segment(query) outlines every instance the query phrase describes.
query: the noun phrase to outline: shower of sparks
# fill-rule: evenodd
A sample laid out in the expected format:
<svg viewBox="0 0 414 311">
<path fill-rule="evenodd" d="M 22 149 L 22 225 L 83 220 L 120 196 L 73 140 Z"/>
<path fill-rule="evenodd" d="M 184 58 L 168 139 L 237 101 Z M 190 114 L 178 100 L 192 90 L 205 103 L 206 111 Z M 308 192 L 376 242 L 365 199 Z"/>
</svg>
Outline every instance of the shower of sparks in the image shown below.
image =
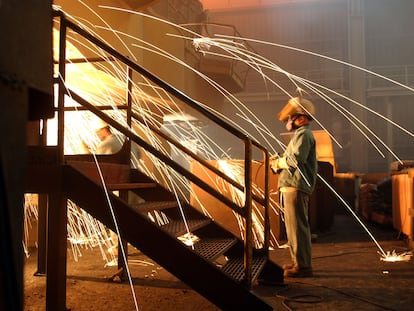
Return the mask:
<svg viewBox="0 0 414 311">
<path fill-rule="evenodd" d="M 239 45 L 234 44 L 234 40 L 239 38 L 232 38 L 232 40 L 221 39 L 201 38 L 194 39 L 194 44 L 197 50 L 205 49 L 202 53 L 209 53 L 211 46 L 216 46 L 221 48 L 228 53 L 225 55 L 221 54 L 221 56 L 226 57 L 230 56 L 240 61 L 244 61 L 248 64 L 254 69 L 262 67 L 280 71 L 288 75 L 293 79 L 293 76 L 285 72 L 277 66 L 266 60 L 258 55 L 254 55 L 249 51 L 239 48 L 243 45 L 237 44 Z M 262 73 L 264 78 L 276 85 L 278 84 L 274 81 L 271 81 L 267 76 L 263 74 L 263 70 L 261 68 L 259 73 Z M 236 191 L 236 197 L 239 197 L 241 195 Z M 272 135 L 269 130 L 266 133 Z M 241 104 L 238 101 L 237 104 Z"/>
<path fill-rule="evenodd" d="M 23 248 L 26 256 L 29 257 L 30 255 L 29 247 L 30 245 L 30 232 L 33 228 L 33 223 L 38 220 L 38 194 L 25 194 L 24 197 L 24 231 Z"/>
<path fill-rule="evenodd" d="M 397 254 L 395 250 L 394 250 L 391 252 L 387 251 L 386 254 L 380 254 L 381 256 L 380 260 L 381 259 L 382 261 L 391 262 L 399 262 L 403 261 L 406 262 L 410 261 L 410 260 L 413 255 L 414 254 L 410 251 L 401 253 L 402 254 Z"/>
<path fill-rule="evenodd" d="M 150 130 L 150 126 L 164 129 L 170 136 L 206 158 L 219 160 L 218 167 L 229 176 L 243 185 L 244 181 L 243 165 L 220 160 L 232 159 L 229 150 L 224 150 L 203 132 L 203 127 L 197 121 L 185 121 L 172 123 L 167 126 L 163 119 L 167 115 L 185 115 L 178 102 L 167 93 L 142 77 L 139 83 L 132 81 L 133 86 L 130 94 L 133 104 L 133 109 L 145 122 L 144 124 L 134 121 L 129 130 L 147 141 L 165 155 L 175 154 L 188 160 L 192 158 L 167 144 Z M 176 24 L 142 13 L 115 8 L 100 6 L 107 9 L 121 10 L 130 14 L 136 14 L 168 24 L 177 29 L 186 31 L 191 37 L 171 35 L 186 40 L 192 40 L 195 50 L 205 55 L 210 55 L 244 63 L 251 69 L 259 73 L 265 83 L 273 84 L 288 96 L 293 97 L 268 75 L 266 71 L 282 73 L 299 89 L 309 89 L 316 93 L 341 114 L 383 155 L 367 132 L 383 145 L 397 160 L 401 161 L 384 142 L 367 128 L 351 113 L 326 94 L 330 92 L 358 105 L 395 126 L 405 133 L 413 137 L 413 133 L 387 118 L 355 101 L 313 82 L 285 71 L 277 65 L 247 49 L 245 44 L 239 42 L 252 42 L 272 45 L 272 43 L 252 39 L 224 36 L 215 39 L 204 37 Z M 97 105 L 110 105 L 113 109 L 108 113 L 127 128 L 126 115 L 117 107 L 125 103 L 125 91 L 128 78 L 125 66 L 111 59 L 97 47 L 88 45 L 69 32 L 68 59 L 84 59 L 84 63 L 67 63 L 66 86 L 84 97 L 88 101 Z M 239 112 L 237 116 L 242 120 L 253 126 L 257 134 L 246 131 L 233 116 L 226 116 L 215 110 L 214 113 L 258 141 L 263 141 L 276 154 L 273 141 L 283 150 L 284 146 L 258 117 L 233 95 L 214 81 L 171 54 L 138 38 L 133 38 L 137 41 L 130 48 L 124 45 L 131 57 L 136 59 L 132 48 L 137 48 L 155 53 L 179 64 L 204 79 L 230 102 Z M 114 252 L 110 251 L 117 245 L 110 235 L 107 228 L 70 201 L 68 207 L 68 237 L 74 258 L 80 257 L 82 248 L 99 247 L 104 260 L 109 264 L 115 261 Z M 171 169 L 150 153 L 143 150 L 143 160 L 133 160 L 133 166 L 175 193 L 178 199 L 188 203 L 190 196 L 208 216 L 208 210 L 192 188 L 190 182 Z M 95 116 L 83 110 L 65 113 L 65 154 L 85 153 L 97 146 L 98 140 L 91 125 Z M 35 195 L 27 195 L 25 203 L 25 251 L 27 255 L 28 234 L 33 218 L 37 219 L 37 204 Z M 237 204 L 242 206 L 245 199 L 244 193 L 232 186 L 228 186 L 220 177 L 211 180 L 211 185 L 226 194 Z M 260 205 L 253 203 L 254 234 L 256 246 L 263 244 L 263 216 Z M 102 19 L 104 26 L 94 25 L 78 20 L 83 27 L 98 37 L 93 29 L 107 29 L 123 44 L 122 36 L 130 36 L 119 32 Z M 385 252 L 371 234 L 380 251 L 382 261 L 408 261 L 413 254 L 408 252 L 399 255 L 394 252 Z M 105 63 L 90 63 L 76 46 L 105 59 Z M 160 225 L 167 223 L 169 219 L 161 212 L 153 212 L 148 214 L 149 219 Z M 283 218 L 283 211 L 275 200 L 271 199 L 270 206 L 273 213 Z M 241 237 L 243 237 L 244 224 L 241 217 L 234 213 L 238 223 Z M 264 191 L 254 183 L 253 188 L 256 195 L 262 196 Z M 277 240 L 271 232 L 271 246 L 282 247 Z M 329 133 L 333 141 L 342 147 L 332 134 L 315 118 L 316 122 Z M 77 106 L 68 95 L 65 100 L 67 106 Z M 378 74 L 366 71 L 389 81 L 391 80 Z M 305 54 L 309 51 L 299 50 Z M 340 62 L 351 67 L 351 64 Z M 211 108 L 199 103 L 207 109 Z M 84 146 L 78 142 L 85 142 Z"/>
<path fill-rule="evenodd" d="M 68 201 L 68 222 L 67 224 L 68 240 L 71 246 L 74 259 L 76 262 L 82 255 L 82 249 L 94 248 L 99 247 L 103 259 L 106 263 L 116 260 L 115 255 L 111 250 L 116 247 L 116 241 L 113 240 L 108 229 L 102 224 L 71 201 Z"/>
<path fill-rule="evenodd" d="M 82 249 L 90 249 L 98 247 L 100 250 L 103 260 L 108 263 L 115 259 L 114 254 L 109 251 L 116 246 L 116 242 L 111 237 L 108 230 L 105 226 L 72 202 L 68 200 L 68 211 L 67 234 L 67 238 L 70 244 L 74 260 L 77 262 L 82 255 Z M 30 231 L 34 222 L 38 221 L 38 194 L 25 194 L 24 198 L 25 200 L 24 210 L 25 214 L 24 221 L 24 238 L 23 245 L 26 256 L 30 255 L 29 247 Z"/>
<path fill-rule="evenodd" d="M 195 247 L 193 246 L 201 239 L 192 233 L 190 232 L 188 232 L 183 235 L 178 237 L 178 239 L 182 242 L 187 246 Z"/>
<path fill-rule="evenodd" d="M 244 40 L 245 38 L 221 36 L 232 40 L 209 38 L 199 38 L 193 39 L 180 36 L 182 38 L 192 40 L 196 49 L 204 55 L 208 54 L 245 62 L 254 70 L 261 74 L 263 78 L 276 86 L 282 91 L 286 93 L 286 91 L 274 81 L 270 79 L 268 75 L 265 75 L 263 69 L 270 69 L 285 74 L 297 87 L 297 89 L 302 90 L 301 84 L 309 88 L 317 94 L 346 118 L 370 143 L 378 152 L 383 157 L 385 157 L 383 153 L 366 132 L 370 134 L 398 161 L 402 164 L 402 161 L 383 140 L 379 137 L 353 114 L 341 106 L 326 94 L 318 89 L 322 89 L 339 95 L 340 94 L 313 82 L 286 72 L 278 66 L 251 52 L 244 48 L 240 49 L 240 45 L 235 45 L 233 40 Z M 412 137 L 414 137 L 414 134 L 391 120 L 373 110 L 368 108 L 345 96 L 341 95 L 341 97 L 345 98 L 350 102 L 355 104 L 380 117 Z M 383 258 L 389 258 L 389 252 L 386 254 L 375 238 L 348 205 L 345 201 L 340 198 L 363 228 L 369 235 L 380 250 Z M 313 116 L 315 121 L 330 135 L 332 139 L 336 142 L 334 138 L 317 118 Z M 210 51 L 212 46 L 218 47 L 223 50 L 223 54 Z M 401 83 L 397 82 L 383 76 L 387 80 L 401 86 Z M 323 182 L 327 183 L 321 175 L 317 175 Z M 339 196 L 333 188 L 329 186 L 335 195 Z M 380 77 L 380 75 L 364 70 L 365 71 Z M 304 50 L 299 50 L 304 53 L 309 52 Z M 412 91 L 410 87 L 404 87 Z M 253 121 L 245 120 L 253 124 Z M 356 67 L 349 64 L 348 65 L 355 68 Z M 403 254 L 402 258 L 407 258 Z M 317 55 L 323 58 L 323 55 Z"/>
<path fill-rule="evenodd" d="M 67 64 L 66 86 L 80 94 L 90 101 L 102 105 L 111 105 L 114 109 L 110 112 L 112 117 L 125 126 L 125 115 L 117 109 L 117 105 L 124 102 L 123 96 L 118 92 L 110 90 L 126 89 L 121 81 L 126 81 L 125 70 L 119 69 L 117 63 L 109 63 L 115 68 L 108 68 L 99 64 L 93 64 L 101 70 L 97 70 L 85 60 L 81 67 L 76 64 Z M 130 93 L 134 103 L 133 111 L 140 115 L 148 124 L 158 128 L 164 125 L 158 121 L 159 117 L 168 114 L 184 114 L 176 103 L 175 104 L 165 91 L 153 86 L 143 78 L 144 82 L 139 85 L 134 83 L 134 90 Z M 98 142 L 90 125 L 92 117 L 85 112 L 78 111 L 74 113 L 66 113 L 65 120 L 65 139 L 66 143 L 65 148 L 65 154 L 74 154 L 79 153 L 79 141 L 83 141 L 93 150 Z M 191 184 L 150 154 L 143 151 L 150 161 L 141 161 L 136 165 L 148 175 L 158 182 L 175 191 L 189 191 Z M 181 141 L 189 147 L 197 144 L 199 140 L 211 140 L 205 136 L 199 127 L 192 122 L 185 121 L 180 124 L 180 131 L 166 131 L 177 140 Z M 139 132 L 142 137 L 146 137 L 150 143 L 165 154 L 169 153 L 170 146 L 165 146 L 162 141 L 145 126 L 135 122 L 131 129 L 135 133 Z M 169 220 L 160 212 L 152 212 L 148 217 L 160 225 L 165 224 Z M 78 254 L 78 249 L 76 241 L 83 241 L 83 236 L 68 240 L 73 243 L 74 253 Z M 158 97 L 152 97 L 141 89 L 148 89 Z M 158 116 L 149 106 L 159 110 Z M 207 156 L 210 152 L 207 148 L 199 152 L 205 152 Z M 70 105 L 70 91 L 66 101 Z M 171 181 L 178 182 L 180 187 L 174 185 Z M 108 265 L 113 264 L 114 260 L 108 260 Z M 171 150 L 180 154 L 183 152 L 176 150 Z M 73 125 L 83 123 L 82 127 Z"/>
<path fill-rule="evenodd" d="M 327 95 L 324 91 L 332 93 L 364 109 L 391 124 L 409 136 L 414 137 L 414 133 L 388 118 L 366 106 L 362 105 L 354 100 L 330 89 L 326 88 L 321 85 L 301 77 L 292 74 L 284 70 L 270 61 L 260 56 L 245 48 L 240 48 L 240 44 L 235 44 L 233 40 L 249 40 L 259 43 L 272 45 L 272 43 L 245 38 L 217 35 L 218 37 L 229 38 L 232 40 L 205 37 L 201 38 L 191 38 L 183 36 L 171 35 L 172 36 L 179 37 L 188 40 L 192 40 L 196 49 L 204 55 L 220 56 L 226 59 L 243 62 L 262 76 L 263 80 L 274 85 L 290 97 L 295 97 L 288 92 L 275 81 L 270 78 L 270 75 L 265 75 L 265 70 L 282 73 L 288 77 L 298 90 L 303 90 L 304 86 L 314 92 L 339 113 L 345 117 L 377 151 L 383 157 L 385 157 L 383 152 L 379 148 L 375 142 L 368 134 L 372 135 L 396 160 L 402 163 L 402 161 L 383 140 L 379 137 L 366 125 L 362 122 L 353 114 Z M 358 69 L 382 78 L 401 86 L 401 83 L 395 81 L 371 71 L 366 70 L 348 63 L 342 62 L 341 63 Z M 317 117 L 313 116 L 317 124 L 329 134 L 331 138 L 338 146 L 342 148 L 335 138 L 324 126 Z M 211 52 L 210 50 L 212 46 L 222 49 L 222 53 L 217 51 Z M 330 60 L 332 59 L 316 53 L 311 54 Z M 303 53 L 310 53 L 306 50 L 296 49 Z M 414 91 L 411 87 L 405 86 L 407 90 Z"/>
</svg>

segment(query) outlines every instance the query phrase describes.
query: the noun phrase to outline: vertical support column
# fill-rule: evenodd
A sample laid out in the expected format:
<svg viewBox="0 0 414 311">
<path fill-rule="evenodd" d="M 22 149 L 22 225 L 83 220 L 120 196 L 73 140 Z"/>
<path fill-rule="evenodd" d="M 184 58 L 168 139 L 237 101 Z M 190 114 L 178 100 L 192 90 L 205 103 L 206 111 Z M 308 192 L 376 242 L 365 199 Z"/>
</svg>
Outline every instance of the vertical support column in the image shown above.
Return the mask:
<svg viewBox="0 0 414 311">
<path fill-rule="evenodd" d="M 123 248 L 125 256 L 126 260 L 128 257 L 128 243 L 125 238 L 121 236 L 120 238 L 118 235 L 118 271 L 122 271 L 121 272 L 119 276 L 122 282 L 127 280 L 127 271 L 126 267 L 127 263 L 124 259 L 124 256 L 122 250 Z M 128 202 L 128 190 L 120 190 L 119 193 L 119 197 L 126 202 Z"/>
<path fill-rule="evenodd" d="M 247 288 L 251 288 L 252 284 L 252 272 L 253 250 L 252 218 L 252 143 L 250 139 L 246 137 L 245 142 L 245 203 L 244 207 L 245 215 L 245 226 L 244 249 L 244 259 L 245 277 L 244 281 Z"/>
<path fill-rule="evenodd" d="M 37 235 L 38 247 L 37 266 L 37 270 L 34 275 L 37 276 L 41 276 L 46 275 L 46 267 L 47 245 L 47 221 L 48 199 L 48 195 L 44 193 L 38 193 L 38 226 Z M 45 147 L 47 144 L 47 140 L 48 124 L 47 119 L 43 119 L 41 123 L 40 132 L 40 145 Z"/>
<path fill-rule="evenodd" d="M 38 230 L 37 235 L 38 247 L 37 270 L 35 273 L 36 276 L 41 276 L 46 274 L 46 265 L 47 243 L 47 221 L 48 199 L 48 195 L 43 193 L 38 195 L 38 208 L 39 206 L 38 215 Z"/>
<path fill-rule="evenodd" d="M 270 180 L 269 177 L 270 165 L 269 154 L 267 151 L 263 154 L 265 155 L 264 164 L 265 173 L 264 190 L 264 243 L 263 247 L 266 253 L 267 257 L 269 253 L 270 241 L 270 210 L 269 212 L 270 204 L 270 198 L 269 200 L 270 192 L 270 188 L 269 184 Z"/>
<path fill-rule="evenodd" d="M 59 163 L 63 163 L 64 151 L 64 119 L 65 113 L 64 106 L 65 88 L 66 66 L 66 31 L 67 33 L 66 25 L 66 21 L 63 17 L 60 20 L 61 25 L 60 25 L 59 50 L 59 78 L 58 105 L 58 124 L 57 141 L 58 149 Z"/>
<path fill-rule="evenodd" d="M 65 112 L 64 108 L 66 65 L 66 41 L 67 27 L 65 18 L 60 18 L 60 25 L 59 50 L 59 74 L 58 111 L 57 110 L 58 118 L 57 146 L 58 152 L 58 172 L 55 187 L 49 191 L 48 209 L 47 258 L 46 268 L 47 272 L 46 285 L 46 311 L 66 311 L 66 281 L 67 247 L 67 200 L 64 194 L 63 175 L 64 149 L 64 120 Z"/>
<path fill-rule="evenodd" d="M 127 85 L 127 92 L 126 96 L 127 100 L 127 123 L 128 127 L 132 130 L 132 102 L 132 69 L 129 67 L 127 67 L 127 80 L 128 78 Z M 131 139 L 127 138 L 127 148 L 129 164 L 131 165 L 133 159 L 131 159 L 131 149 L 132 151 L 131 143 Z"/>
<path fill-rule="evenodd" d="M 46 311 L 66 311 L 66 275 L 67 253 L 67 200 L 63 193 L 62 175 L 61 173 L 58 187 L 52 191 L 49 196 L 48 221 L 47 275 L 46 288 Z"/>
<path fill-rule="evenodd" d="M 129 66 L 127 69 L 127 80 L 128 78 L 127 85 L 127 95 L 126 93 L 127 101 L 127 122 L 128 126 L 131 126 L 131 122 L 132 102 L 132 76 L 133 72 L 131 68 Z"/>
<path fill-rule="evenodd" d="M 355 65 L 363 67 L 366 67 L 365 54 L 365 37 L 364 0 L 349 0 L 349 9 L 348 32 L 349 36 L 348 40 L 349 48 L 349 62 Z M 351 143 L 350 147 L 351 153 L 351 158 L 350 160 L 352 171 L 363 172 L 368 168 L 368 155 L 366 151 L 366 142 L 360 132 L 355 127 L 351 127 Z M 349 79 L 350 83 L 350 97 L 363 105 L 366 105 L 366 76 L 364 72 L 350 67 Z M 366 111 L 352 104 L 350 111 L 361 121 L 366 124 L 367 122 L 367 116 Z"/>
</svg>

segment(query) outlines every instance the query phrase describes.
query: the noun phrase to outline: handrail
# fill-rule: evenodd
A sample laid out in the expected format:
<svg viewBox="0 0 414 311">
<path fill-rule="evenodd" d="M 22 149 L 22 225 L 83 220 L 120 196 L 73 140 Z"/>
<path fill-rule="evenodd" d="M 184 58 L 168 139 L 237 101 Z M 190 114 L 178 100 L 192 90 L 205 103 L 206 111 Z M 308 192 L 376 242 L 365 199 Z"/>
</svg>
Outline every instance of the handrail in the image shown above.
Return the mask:
<svg viewBox="0 0 414 311">
<path fill-rule="evenodd" d="M 196 176 L 179 164 L 161 152 L 150 144 L 115 120 L 103 112 L 98 108 L 88 102 L 75 92 L 69 89 L 72 98 L 82 105 L 86 107 L 98 117 L 123 134 L 161 160 L 190 180 L 200 186 L 205 190 L 233 209 L 237 212 L 243 215 L 242 209 L 232 201 L 225 196 L 221 194 L 212 187 Z M 183 150 L 187 149 L 176 142 L 177 146 L 176 147 Z M 169 137 L 169 141 L 174 144 L 174 140 Z M 215 167 L 214 170 L 218 170 Z"/>
<path fill-rule="evenodd" d="M 162 80 L 103 42 L 99 40 L 81 27 L 67 19 L 65 13 L 60 10 L 54 10 L 54 16 L 61 18 L 60 29 L 59 80 L 58 113 L 58 142 L 63 160 L 64 118 L 64 95 L 69 94 L 74 100 L 126 136 L 129 148 L 132 140 L 137 144 L 198 186 L 244 217 L 246 222 L 245 237 L 245 285 L 250 288 L 251 286 L 253 246 L 252 223 L 252 200 L 256 201 L 264 207 L 265 213 L 264 233 L 265 239 L 262 250 L 268 256 L 270 231 L 269 216 L 269 169 L 269 154 L 266 148 L 247 135 L 223 120 L 207 109 L 201 106 L 184 93 Z M 67 27 L 77 33 L 110 55 L 112 59 L 117 59 L 128 67 L 127 96 L 127 103 L 124 107 L 127 111 L 127 126 L 131 126 L 132 118 L 148 127 L 154 132 L 213 172 L 228 183 L 245 193 L 244 207 L 241 207 L 178 163 L 157 149 L 123 125 L 102 111 L 102 107 L 97 107 L 85 100 L 80 95 L 64 87 L 66 57 L 65 53 L 66 47 L 66 37 Z M 234 180 L 171 137 L 165 134 L 158 129 L 143 122 L 139 115 L 132 111 L 130 91 L 132 87 L 132 71 L 144 76 L 155 84 L 176 97 L 233 135 L 243 141 L 245 149 L 244 163 L 245 175 L 244 186 Z M 252 187 L 252 149 L 253 145 L 264 153 L 265 175 L 265 190 L 263 198 L 254 195 Z"/>
<path fill-rule="evenodd" d="M 102 113 L 102 110 L 107 110 L 113 108 L 110 106 L 99 106 L 99 109 L 84 99 L 73 90 L 66 88 L 66 94 L 71 96 L 75 101 L 82 105 L 82 107 L 65 107 L 63 111 L 76 111 L 85 110 L 93 112 L 97 116 L 109 124 L 134 142 L 141 146 L 146 145 L 146 148 L 154 148 L 142 139 L 138 143 L 133 136 L 139 137 L 119 123 L 104 113 Z M 244 190 L 245 188 L 237 182 L 195 153 L 180 143 L 176 140 L 154 126 L 147 123 L 146 126 L 158 135 L 165 139 L 174 146 L 193 158 L 230 184 L 240 190 Z M 265 199 L 253 194 L 252 195 L 253 199 L 262 205 L 265 205 Z M 130 112 L 131 116 L 142 124 L 144 124 L 144 120 L 137 114 L 133 112 Z M 127 110 L 128 106 L 117 106 L 117 108 L 123 108 Z M 168 156 L 165 161 L 172 161 Z M 221 194 L 215 191 L 214 195 L 219 195 Z"/>
</svg>

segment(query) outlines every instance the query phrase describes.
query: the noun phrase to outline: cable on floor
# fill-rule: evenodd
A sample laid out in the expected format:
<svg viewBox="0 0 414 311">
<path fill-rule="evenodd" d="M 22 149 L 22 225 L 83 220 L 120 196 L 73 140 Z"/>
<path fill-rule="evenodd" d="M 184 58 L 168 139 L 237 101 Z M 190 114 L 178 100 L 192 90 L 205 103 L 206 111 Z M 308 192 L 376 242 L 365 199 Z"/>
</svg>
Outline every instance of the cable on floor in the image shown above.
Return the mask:
<svg viewBox="0 0 414 311">
<path fill-rule="evenodd" d="M 381 304 L 357 295 L 351 293 L 327 286 L 319 284 L 310 283 L 304 282 L 294 282 L 297 284 L 307 285 L 310 286 L 319 287 L 335 291 L 341 294 L 366 303 L 380 308 L 384 310 L 391 311 L 396 311 L 398 310 L 383 305 Z M 305 296 L 312 297 L 316 298 L 314 300 L 308 299 L 310 300 L 305 300 L 301 299 L 298 301 L 295 300 L 295 302 L 306 303 L 317 303 L 323 301 L 322 297 L 311 295 L 305 295 L 307 294 L 288 297 L 276 294 L 276 297 L 283 299 L 282 305 L 289 311 L 293 311 L 293 309 L 287 304 L 284 302 L 293 302 L 292 298 L 297 299 L 298 296 L 300 297 Z"/>
<path fill-rule="evenodd" d="M 289 311 L 293 311 L 293 309 L 289 306 L 289 302 L 300 303 L 309 303 L 307 304 L 315 303 L 319 303 L 323 301 L 323 298 L 320 296 L 307 294 L 304 294 L 300 295 L 296 295 L 289 297 L 284 296 L 280 295 L 276 295 L 276 297 L 282 299 L 282 306 L 286 308 Z"/>
</svg>

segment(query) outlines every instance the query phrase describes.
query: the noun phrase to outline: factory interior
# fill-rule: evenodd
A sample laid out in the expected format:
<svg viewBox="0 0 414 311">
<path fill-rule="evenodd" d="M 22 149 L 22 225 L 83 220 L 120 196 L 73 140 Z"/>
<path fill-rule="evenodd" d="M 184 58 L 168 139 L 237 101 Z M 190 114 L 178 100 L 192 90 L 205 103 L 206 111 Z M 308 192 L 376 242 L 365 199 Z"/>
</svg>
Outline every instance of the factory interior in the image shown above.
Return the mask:
<svg viewBox="0 0 414 311">
<path fill-rule="evenodd" d="M 52 311 L 103 310 L 411 310 L 414 303 L 414 122 L 414 36 L 413 3 L 402 0 L 85 0 L 24 1 L 0 0 L 0 90 L 2 143 L 1 147 L 0 228 L 1 235 L 0 310 Z M 282 155 L 292 136 L 276 115 L 292 97 L 311 99 L 316 109 L 310 126 L 316 141 L 318 171 L 315 189 L 310 197 L 308 219 L 312 235 L 313 277 L 295 278 L 285 277 L 283 266 L 290 263 L 284 215 L 278 189 L 278 175 L 269 168 L 272 158 Z M 120 145 L 116 152 L 99 153 L 100 129 L 109 129 Z"/>
</svg>

